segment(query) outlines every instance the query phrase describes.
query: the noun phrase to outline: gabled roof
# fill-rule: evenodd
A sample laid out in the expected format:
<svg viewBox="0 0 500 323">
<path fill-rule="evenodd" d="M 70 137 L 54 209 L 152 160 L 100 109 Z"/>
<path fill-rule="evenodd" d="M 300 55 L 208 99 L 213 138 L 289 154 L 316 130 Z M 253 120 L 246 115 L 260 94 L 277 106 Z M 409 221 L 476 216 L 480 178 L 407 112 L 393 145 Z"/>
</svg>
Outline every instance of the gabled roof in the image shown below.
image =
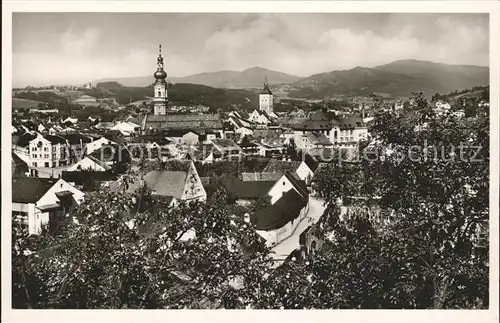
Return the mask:
<svg viewBox="0 0 500 323">
<path fill-rule="evenodd" d="M 149 172 L 145 174 L 143 180 L 137 178 L 135 182 L 130 185 L 127 191 L 129 193 L 133 193 L 137 189 L 143 186 L 144 184 L 158 195 L 165 196 L 171 196 L 179 199 L 182 197 L 183 191 L 186 181 L 187 176 L 187 172 L 179 171 L 161 171 L 155 170 Z"/>
<path fill-rule="evenodd" d="M 212 144 L 217 148 L 215 149 L 224 150 L 241 150 L 241 149 L 236 143 L 236 142 L 230 139 L 212 139 Z"/>
<path fill-rule="evenodd" d="M 344 118 L 336 119 L 335 122 L 341 127 L 339 128 L 347 129 L 351 129 L 357 127 L 362 127 L 366 126 L 364 123 L 362 118 L 357 116 L 350 116 Z"/>
<path fill-rule="evenodd" d="M 44 178 L 30 177 L 14 177 L 12 180 L 12 203 L 36 203 L 42 196 L 46 194 L 49 189 L 59 180 L 57 179 Z"/>
<path fill-rule="evenodd" d="M 111 167 L 104 162 L 95 157 L 91 155 L 87 155 L 81 160 L 76 163 L 69 168 L 67 169 L 78 169 L 77 167 L 81 164 L 82 164 L 85 159 L 87 159 L 96 164 L 102 167 L 106 171 L 111 170 Z"/>
<path fill-rule="evenodd" d="M 332 144 L 328 138 L 322 133 L 314 131 L 312 132 L 307 132 L 304 136 L 310 140 L 312 144 L 317 145 L 329 146 L 332 145 Z"/>
<path fill-rule="evenodd" d="M 194 132 L 188 129 L 168 129 L 163 132 L 163 135 L 167 137 L 181 137 L 190 132 Z"/>
<path fill-rule="evenodd" d="M 223 127 L 220 115 L 216 114 L 187 114 L 185 115 L 146 115 L 143 121 L 143 124 L 146 129 L 150 128 L 179 129 L 222 129 Z"/>
<path fill-rule="evenodd" d="M 152 143 L 154 142 L 161 146 L 169 144 L 173 142 L 171 141 L 166 138 L 162 136 L 151 136 L 145 135 L 143 136 L 133 137 L 130 139 L 130 143 Z"/>
<path fill-rule="evenodd" d="M 290 190 L 284 194 L 276 203 L 264 209 L 257 211 L 251 218 L 251 222 L 255 225 L 255 229 L 269 231 L 279 229 L 289 222 L 295 219 L 300 215 L 300 211 L 307 205 L 307 198 L 301 196 L 294 190 Z"/>
<path fill-rule="evenodd" d="M 65 138 L 70 144 L 79 144 L 81 139 L 83 144 L 88 143 L 92 141 L 89 137 L 80 134 L 74 133 L 76 134 L 66 134 L 61 137 Z"/>
<path fill-rule="evenodd" d="M 292 184 L 299 193 L 301 196 L 306 197 L 309 195 L 307 187 L 305 181 L 301 180 L 296 173 L 288 172 L 285 175 L 286 177 Z"/>
<path fill-rule="evenodd" d="M 55 135 L 45 135 L 44 138 L 53 144 L 65 144 L 68 142 L 63 137 Z"/>
<path fill-rule="evenodd" d="M 274 185 L 276 181 L 243 181 L 235 177 L 231 177 L 226 179 L 223 183 L 228 192 L 232 193 L 239 199 L 256 199 L 265 196 Z"/>
<path fill-rule="evenodd" d="M 26 147 L 28 146 L 30 141 L 31 141 L 37 137 L 37 135 L 26 132 L 19 136 L 17 140 L 16 145 L 20 147 Z"/>
<path fill-rule="evenodd" d="M 28 167 L 27 163 L 19 157 L 16 153 L 12 152 L 12 166 L 13 168 L 18 167 Z"/>
<path fill-rule="evenodd" d="M 253 173 L 242 173 L 241 175 L 242 181 L 276 181 L 280 179 L 283 175 L 284 174 L 272 172 L 255 172 Z"/>
<path fill-rule="evenodd" d="M 264 169 L 263 172 L 270 172 L 284 174 L 287 172 L 296 172 L 301 163 L 301 161 L 286 161 L 274 159 L 271 159 L 267 165 Z"/>
</svg>

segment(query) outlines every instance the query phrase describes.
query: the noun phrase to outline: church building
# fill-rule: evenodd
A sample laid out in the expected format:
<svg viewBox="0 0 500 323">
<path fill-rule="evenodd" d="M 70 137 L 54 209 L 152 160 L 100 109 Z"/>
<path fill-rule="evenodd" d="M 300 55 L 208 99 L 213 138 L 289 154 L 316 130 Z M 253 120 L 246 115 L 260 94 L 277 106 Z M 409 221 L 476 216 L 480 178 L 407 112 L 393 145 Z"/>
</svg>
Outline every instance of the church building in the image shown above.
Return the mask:
<svg viewBox="0 0 500 323">
<path fill-rule="evenodd" d="M 157 69 L 154 75 L 156 80 L 154 84 L 154 114 L 146 114 L 141 123 L 141 128 L 143 131 L 164 130 L 170 129 L 195 131 L 198 133 L 204 133 L 208 131 L 222 133 L 223 125 L 219 114 L 167 114 L 168 105 L 167 74 L 164 69 L 163 58 L 161 52 L 161 44 L 159 47 L 159 55 L 157 59 Z"/>
</svg>

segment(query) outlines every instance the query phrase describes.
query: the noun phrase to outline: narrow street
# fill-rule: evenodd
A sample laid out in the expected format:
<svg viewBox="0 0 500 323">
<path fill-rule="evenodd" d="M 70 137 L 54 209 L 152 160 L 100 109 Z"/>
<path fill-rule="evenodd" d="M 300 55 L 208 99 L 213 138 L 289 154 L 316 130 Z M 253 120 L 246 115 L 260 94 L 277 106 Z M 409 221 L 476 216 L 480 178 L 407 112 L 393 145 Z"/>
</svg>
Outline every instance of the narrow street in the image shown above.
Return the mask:
<svg viewBox="0 0 500 323">
<path fill-rule="evenodd" d="M 278 266 L 281 262 L 280 260 L 286 259 L 291 253 L 291 252 L 300 247 L 299 240 L 300 234 L 306 230 L 309 226 L 315 223 L 319 220 L 323 213 L 326 208 L 323 204 L 323 200 L 316 197 L 310 197 L 309 202 L 309 210 L 307 214 L 301 221 L 296 228 L 293 234 L 289 237 L 278 244 L 271 249 L 273 259 L 276 259 L 275 266 Z"/>
</svg>

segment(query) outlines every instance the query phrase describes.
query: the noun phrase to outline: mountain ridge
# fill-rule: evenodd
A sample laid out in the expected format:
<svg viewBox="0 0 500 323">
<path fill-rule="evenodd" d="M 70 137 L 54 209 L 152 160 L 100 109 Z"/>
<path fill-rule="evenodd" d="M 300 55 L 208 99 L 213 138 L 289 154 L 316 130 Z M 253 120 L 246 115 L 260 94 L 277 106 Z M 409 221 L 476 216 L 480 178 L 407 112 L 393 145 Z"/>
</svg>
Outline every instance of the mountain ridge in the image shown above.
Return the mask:
<svg viewBox="0 0 500 323">
<path fill-rule="evenodd" d="M 286 83 L 290 83 L 301 79 L 301 77 L 257 66 L 253 66 L 242 71 L 228 70 L 222 70 L 198 73 L 181 77 L 168 77 L 168 81 L 172 83 L 187 83 L 204 85 L 216 88 L 240 89 L 247 88 L 257 88 L 262 86 L 266 76 L 270 85 Z M 150 76 L 127 77 L 121 78 L 104 78 L 92 82 L 93 84 L 98 83 L 115 81 L 125 86 L 147 86 L 153 83 L 155 80 L 152 73 Z"/>
</svg>

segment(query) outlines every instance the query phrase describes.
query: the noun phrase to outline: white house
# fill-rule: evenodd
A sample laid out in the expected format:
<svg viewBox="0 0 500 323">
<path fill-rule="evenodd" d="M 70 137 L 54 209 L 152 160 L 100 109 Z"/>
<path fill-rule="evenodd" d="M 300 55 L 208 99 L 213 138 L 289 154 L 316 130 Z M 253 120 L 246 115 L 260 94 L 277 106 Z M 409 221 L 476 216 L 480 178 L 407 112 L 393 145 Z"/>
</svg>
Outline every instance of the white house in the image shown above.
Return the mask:
<svg viewBox="0 0 500 323">
<path fill-rule="evenodd" d="M 305 161 L 289 161 L 283 160 L 271 159 L 262 172 L 265 173 L 277 173 L 284 174 L 288 172 L 291 172 L 296 174 L 300 180 L 307 182 L 305 183 L 309 185 L 314 175 L 314 173 Z"/>
<path fill-rule="evenodd" d="M 102 137 L 98 139 L 86 144 L 86 154 L 90 154 L 95 151 L 102 148 L 104 146 L 112 145 L 116 145 L 118 144 L 104 137 Z"/>
<path fill-rule="evenodd" d="M 272 247 L 278 244 L 292 235 L 301 221 L 305 218 L 309 210 L 309 202 L 308 197 L 303 197 L 294 190 L 290 190 L 284 194 L 272 205 L 264 209 L 258 211 L 253 215 L 251 217 L 251 221 L 256 230 L 256 233 L 266 240 L 266 244 L 268 247 Z"/>
<path fill-rule="evenodd" d="M 270 124 L 271 122 L 270 118 L 269 118 L 265 115 L 267 114 L 261 113 L 257 110 L 254 110 L 249 116 L 248 120 L 254 123 L 256 123 L 264 125 Z"/>
<path fill-rule="evenodd" d="M 68 117 L 60 122 L 63 124 L 68 123 L 68 122 L 74 124 L 75 124 L 79 121 L 77 120 L 79 119 L 75 118 Z"/>
<path fill-rule="evenodd" d="M 71 172 L 87 170 L 101 172 L 107 171 L 111 169 L 111 167 L 105 163 L 92 156 L 86 156 L 75 164 L 68 168 L 67 171 Z"/>
<path fill-rule="evenodd" d="M 252 128 L 244 126 L 236 129 L 235 128 L 235 133 L 239 134 L 240 138 L 243 138 L 245 136 L 252 136 L 254 132 Z"/>
<path fill-rule="evenodd" d="M 38 128 L 38 132 L 43 132 L 47 129 L 46 128 L 43 124 L 39 124 L 37 130 Z"/>
<path fill-rule="evenodd" d="M 305 181 L 300 180 L 295 174 L 289 172 L 286 173 L 278 180 L 275 183 L 270 189 L 267 194 L 271 197 L 271 204 L 275 204 L 284 194 L 291 190 L 296 191 L 302 198 L 307 198 L 309 194 L 306 185 Z"/>
<path fill-rule="evenodd" d="M 140 126 L 132 122 L 127 122 L 120 122 L 118 123 L 109 130 L 116 130 L 128 135 L 140 131 Z"/>
<path fill-rule="evenodd" d="M 68 165 L 70 161 L 70 154 L 68 141 L 62 137 L 54 135 L 44 135 L 38 134 L 37 137 L 29 142 L 29 155 L 30 159 L 29 164 L 30 167 L 58 167 Z"/>
<path fill-rule="evenodd" d="M 40 234 L 43 225 L 49 225 L 57 221 L 59 217 L 63 217 L 75 207 L 79 205 L 83 202 L 85 194 L 62 179 L 57 179 L 30 177 L 14 177 L 12 183 L 12 214 L 15 219 L 28 229 L 29 234 Z"/>
<path fill-rule="evenodd" d="M 165 137 L 169 140 L 176 143 L 176 144 L 185 145 L 194 145 L 198 144 L 199 140 L 199 135 L 196 133 L 192 131 L 188 130 L 179 130 L 173 129 L 165 132 Z"/>
</svg>

